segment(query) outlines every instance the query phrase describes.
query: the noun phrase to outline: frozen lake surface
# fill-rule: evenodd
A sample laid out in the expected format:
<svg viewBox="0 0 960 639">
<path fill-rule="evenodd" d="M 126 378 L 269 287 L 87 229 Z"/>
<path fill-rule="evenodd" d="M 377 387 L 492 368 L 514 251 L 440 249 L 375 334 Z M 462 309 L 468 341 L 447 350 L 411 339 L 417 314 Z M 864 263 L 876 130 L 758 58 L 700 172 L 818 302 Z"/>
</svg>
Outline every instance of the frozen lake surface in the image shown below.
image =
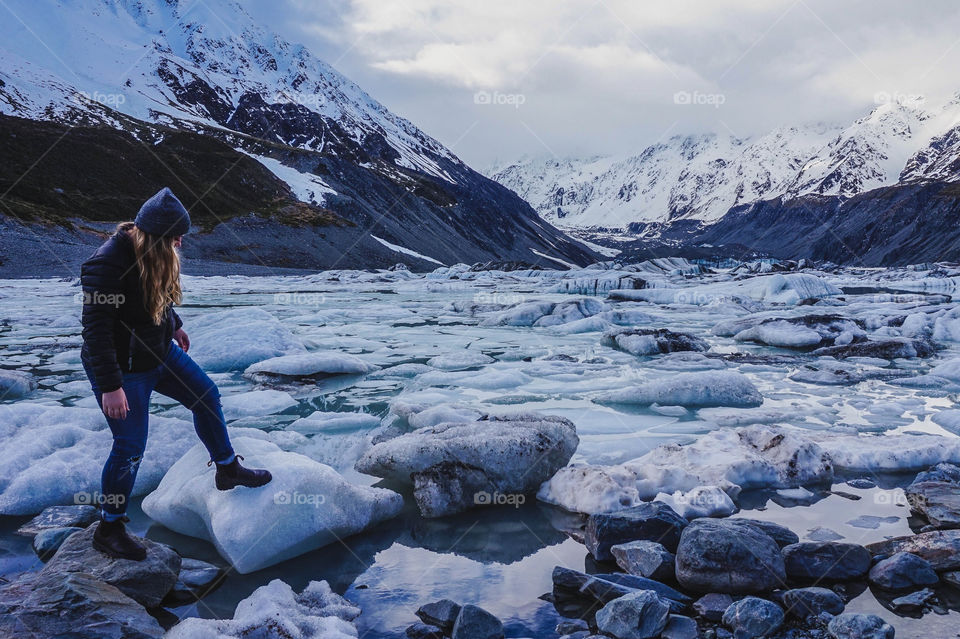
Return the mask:
<svg viewBox="0 0 960 639">
<path fill-rule="evenodd" d="M 470 272 L 455 266 L 422 276 L 404 271 L 342 271 L 290 277 L 184 277 L 185 303 L 179 311 L 193 342 L 191 353 L 220 385 L 232 434 L 262 438 L 331 466 L 355 484 L 372 485 L 379 481 L 352 468 L 377 435 L 445 421 L 451 412 L 463 416 L 533 411 L 566 417 L 575 423 L 581 443 L 571 463 L 601 474 L 629 470 L 629 480 L 596 488 L 558 477 L 523 505 L 480 509 L 441 519 L 421 518 L 409 497 L 401 515 L 359 535 L 249 574 L 230 573 L 223 586 L 195 605 L 174 610 L 177 615 L 230 617 L 238 601 L 276 577 L 299 590 L 310 580 L 324 579 L 365 611 L 357 623 L 362 637 L 400 636 L 421 604 L 445 597 L 482 606 L 503 619 L 508 636 L 551 636 L 559 618 L 552 605 L 537 598 L 551 589 L 550 572 L 556 564 L 584 570 L 586 549 L 563 532 L 577 516 L 557 506 L 591 513 L 628 500 L 679 497 L 698 484 L 722 484 L 745 516 L 778 521 L 808 540 L 829 531 L 861 545 L 911 531 L 902 490 L 916 471 L 938 461 L 960 462 L 960 416 L 953 411 L 960 380 L 960 309 L 953 300 L 960 274 L 946 269 L 841 269 L 772 273 L 760 265 L 707 272 L 681 260 L 664 260 L 629 268 L 558 271 Z M 95 491 L 110 441 L 79 363 L 79 288 L 69 280 L 0 280 L 0 370 L 28 374 L 39 386 L 0 379 L 0 435 L 5 459 L 0 479 L 0 575 L 39 568 L 27 539 L 12 534 L 29 516 L 82 490 Z M 785 430 L 831 457 L 830 474 L 814 467 L 800 469 L 819 479 L 800 492 L 786 482 L 773 460 L 763 468 L 728 437 Z M 187 410 L 155 394 L 153 432 L 138 484 L 139 497 L 154 489 L 168 467 L 194 443 Z M 867 589 L 846 610 L 877 612 L 897 628 L 897 637 L 945 636 L 957 626 L 957 591 L 941 593 L 942 611 L 915 619 L 888 612 Z M 132 530 L 171 544 L 186 556 L 222 563 L 211 543 L 170 532 L 143 514 L 136 499 Z M 885 352 L 813 351 L 882 341 L 893 344 Z M 701 445 L 697 455 L 663 454 L 658 445 Z M 673 353 L 681 333 L 699 346 Z M 866 477 L 878 486 L 856 489 L 844 482 Z M 655 456 L 670 472 L 649 472 Z M 670 335 L 645 334 L 632 329 L 669 329 Z M 646 456 L 640 471 L 626 462 Z"/>
</svg>

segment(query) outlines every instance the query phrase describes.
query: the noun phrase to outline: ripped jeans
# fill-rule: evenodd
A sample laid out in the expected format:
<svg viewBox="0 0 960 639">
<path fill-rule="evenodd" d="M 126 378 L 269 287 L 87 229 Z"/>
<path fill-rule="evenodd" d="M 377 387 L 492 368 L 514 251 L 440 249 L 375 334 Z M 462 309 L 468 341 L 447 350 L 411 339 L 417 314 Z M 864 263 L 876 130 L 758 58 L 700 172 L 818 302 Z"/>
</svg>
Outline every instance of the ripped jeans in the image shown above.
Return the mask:
<svg viewBox="0 0 960 639">
<path fill-rule="evenodd" d="M 113 437 L 113 446 L 102 471 L 101 509 L 103 518 L 111 522 L 123 516 L 134 485 L 147 440 L 150 395 L 154 391 L 178 401 L 192 411 L 196 433 L 206 448 L 212 461 L 228 464 L 234 457 L 221 407 L 220 394 L 216 385 L 203 371 L 178 345 L 173 343 L 162 365 L 151 371 L 124 373 L 122 386 L 130 409 L 125 419 L 106 418 Z M 84 361 L 84 367 L 98 403 L 102 406 L 102 394 L 97 387 L 92 371 Z"/>
</svg>

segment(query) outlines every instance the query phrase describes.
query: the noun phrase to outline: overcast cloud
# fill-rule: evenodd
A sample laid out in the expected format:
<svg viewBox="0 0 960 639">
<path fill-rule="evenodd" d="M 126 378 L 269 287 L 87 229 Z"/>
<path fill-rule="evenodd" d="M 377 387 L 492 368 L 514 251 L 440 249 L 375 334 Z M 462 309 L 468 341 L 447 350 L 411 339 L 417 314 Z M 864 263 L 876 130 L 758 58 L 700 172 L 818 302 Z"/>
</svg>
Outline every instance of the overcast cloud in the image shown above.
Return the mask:
<svg viewBox="0 0 960 639">
<path fill-rule="evenodd" d="M 943 102 L 960 89 L 960 4 L 953 0 L 896 1 L 878 0 L 450 0 L 257 0 L 248 10 L 267 27 L 304 44 L 398 114 L 405 116 L 478 169 L 527 154 L 586 155 L 633 152 L 672 134 L 715 131 L 746 137 L 783 125 L 822 121 L 848 121 L 870 111 L 877 99 L 922 94 L 932 103 Z"/>
</svg>

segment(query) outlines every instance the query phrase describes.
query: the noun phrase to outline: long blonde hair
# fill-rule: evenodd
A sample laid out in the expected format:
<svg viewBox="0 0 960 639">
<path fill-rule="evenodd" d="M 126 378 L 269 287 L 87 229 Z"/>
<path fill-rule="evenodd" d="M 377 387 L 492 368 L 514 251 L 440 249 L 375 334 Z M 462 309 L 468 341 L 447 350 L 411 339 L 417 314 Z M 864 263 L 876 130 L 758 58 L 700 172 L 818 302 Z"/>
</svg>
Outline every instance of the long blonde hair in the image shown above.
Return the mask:
<svg viewBox="0 0 960 639">
<path fill-rule="evenodd" d="M 174 245 L 175 238 L 155 235 L 143 232 L 130 221 L 118 225 L 118 231 L 126 233 L 133 242 L 137 264 L 140 270 L 145 306 L 155 325 L 159 325 L 171 304 L 178 305 L 183 301 L 180 280 L 180 261 L 179 254 Z"/>
</svg>

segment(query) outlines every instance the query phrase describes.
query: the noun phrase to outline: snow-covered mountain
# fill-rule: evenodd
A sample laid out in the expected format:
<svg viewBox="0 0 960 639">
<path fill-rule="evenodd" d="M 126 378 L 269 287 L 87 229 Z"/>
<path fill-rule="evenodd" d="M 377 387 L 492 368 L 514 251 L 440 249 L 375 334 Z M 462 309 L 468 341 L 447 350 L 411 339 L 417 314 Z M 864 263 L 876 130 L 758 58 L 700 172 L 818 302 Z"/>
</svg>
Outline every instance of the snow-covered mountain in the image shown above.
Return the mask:
<svg viewBox="0 0 960 639">
<path fill-rule="evenodd" d="M 960 170 L 960 103 L 956 100 L 935 109 L 915 99 L 887 101 L 848 126 L 825 125 L 786 127 L 752 139 L 738 139 L 728 135 L 674 136 L 635 155 L 581 159 L 528 159 L 492 170 L 491 177 L 524 197 L 544 218 L 563 227 L 625 229 L 632 223 L 660 223 L 656 226 L 686 220 L 712 224 L 724 217 L 734 207 L 766 199 L 818 195 L 845 198 L 903 180 L 956 179 Z"/>
<path fill-rule="evenodd" d="M 292 44 L 256 24 L 239 3 L 222 0 L 8 0 L 4 8 L 8 14 L 0 24 L 0 115 L 77 127 L 106 126 L 129 135 L 149 148 L 169 139 L 172 130 L 214 138 L 275 175 L 290 198 L 341 217 L 340 229 L 353 225 L 442 263 L 488 259 L 539 261 L 536 251 L 581 264 L 595 256 L 538 218 L 518 197 L 473 171 L 438 142 L 386 108 L 303 46 Z M 385 244 L 357 236 L 360 245 L 395 262 L 410 254 L 388 250 Z M 156 175 L 145 183 L 174 181 L 170 176 Z M 234 213 L 263 213 L 262 208 Z M 231 217 L 222 210 L 215 218 Z"/>
</svg>

